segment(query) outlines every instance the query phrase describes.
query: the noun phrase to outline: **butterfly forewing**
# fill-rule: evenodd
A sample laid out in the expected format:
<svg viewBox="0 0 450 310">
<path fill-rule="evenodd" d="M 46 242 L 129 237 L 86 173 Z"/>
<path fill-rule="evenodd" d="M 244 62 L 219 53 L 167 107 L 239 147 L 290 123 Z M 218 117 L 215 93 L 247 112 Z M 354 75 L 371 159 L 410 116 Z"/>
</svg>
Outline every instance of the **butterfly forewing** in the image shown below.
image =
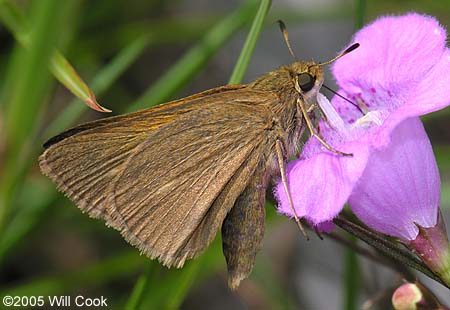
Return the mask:
<svg viewBox="0 0 450 310">
<path fill-rule="evenodd" d="M 44 145 L 46 149 L 39 159 L 41 170 L 55 182 L 58 188 L 77 204 L 79 208 L 92 216 L 108 219 L 106 198 L 114 179 L 123 168 L 124 163 L 138 145 L 142 143 L 158 128 L 175 120 L 181 116 L 209 103 L 208 99 L 209 95 L 216 93 L 226 94 L 244 87 L 240 85 L 221 87 L 190 96 L 186 98 L 148 109 L 128 114 L 102 119 L 77 126 L 49 139 Z"/>
<path fill-rule="evenodd" d="M 185 259 L 194 257 L 209 244 L 240 193 L 244 190 L 260 158 L 262 148 L 273 142 L 266 130 L 273 120 L 265 104 L 278 98 L 273 93 L 262 96 L 261 92 L 234 86 L 229 88 L 224 87 L 169 104 L 146 110 L 145 113 L 125 115 L 91 123 L 69 130 L 49 141 L 48 148 L 40 158 L 41 169 L 56 182 L 59 188 L 83 210 L 95 217 L 104 218 L 108 224 L 121 231 L 125 238 L 151 257 L 157 257 L 168 266 L 182 266 Z"/>
</svg>

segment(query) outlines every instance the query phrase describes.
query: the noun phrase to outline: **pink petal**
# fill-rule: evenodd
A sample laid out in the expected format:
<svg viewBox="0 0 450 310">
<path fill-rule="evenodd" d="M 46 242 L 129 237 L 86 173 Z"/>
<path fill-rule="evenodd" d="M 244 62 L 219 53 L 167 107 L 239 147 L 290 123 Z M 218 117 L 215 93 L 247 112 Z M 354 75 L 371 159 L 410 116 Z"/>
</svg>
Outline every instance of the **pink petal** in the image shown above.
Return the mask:
<svg viewBox="0 0 450 310">
<path fill-rule="evenodd" d="M 360 43 L 360 47 L 354 51 L 336 61 L 333 67 L 333 73 L 337 80 L 338 85 L 349 93 L 354 94 L 381 92 L 383 96 L 390 93 L 399 95 L 403 93 L 407 94 L 415 87 L 414 82 L 423 80 L 431 68 L 440 60 L 446 44 L 446 32 L 433 17 L 413 13 L 401 16 L 392 16 L 379 18 L 361 30 L 354 36 L 353 41 Z"/>
<path fill-rule="evenodd" d="M 374 151 L 370 156 L 365 170 L 349 199 L 352 210 L 364 223 L 378 231 L 407 240 L 414 240 L 418 233 L 415 222 L 424 227 L 435 227 L 440 199 L 440 183 L 439 174 L 431 145 L 421 122 L 419 118 L 412 118 L 403 122 L 392 132 L 391 143 L 387 148 Z"/>
<path fill-rule="evenodd" d="M 289 164 L 287 170 L 287 176 L 289 188 L 298 217 L 304 217 L 315 225 L 325 221 L 331 220 L 339 213 L 346 202 L 353 188 L 355 183 L 361 175 L 365 167 L 368 156 L 368 147 L 352 142 L 341 146 L 338 149 L 345 152 L 353 153 L 353 157 L 347 157 L 341 156 L 328 152 L 322 152 L 310 158 L 295 161 Z M 278 211 L 293 218 L 293 212 L 288 202 L 286 193 L 281 182 L 279 182 L 274 191 L 275 196 L 279 202 Z M 317 144 L 311 143 L 309 147 L 304 147 L 308 153 L 308 148 L 321 147 Z"/>
<path fill-rule="evenodd" d="M 415 88 L 414 92 L 410 94 L 405 104 L 392 112 L 375 134 L 371 137 L 372 145 L 378 148 L 386 146 L 390 140 L 389 136 L 391 132 L 399 123 L 408 118 L 422 115 L 444 108 L 450 104 L 450 79 L 450 51 L 447 49 L 442 56 L 439 62 L 427 73 L 427 77 L 422 80 Z"/>
<path fill-rule="evenodd" d="M 335 229 L 336 227 L 336 225 L 331 221 L 325 221 L 327 222 L 322 222 L 318 224 L 317 224 L 313 227 L 319 232 L 325 233 L 329 233 Z"/>
</svg>

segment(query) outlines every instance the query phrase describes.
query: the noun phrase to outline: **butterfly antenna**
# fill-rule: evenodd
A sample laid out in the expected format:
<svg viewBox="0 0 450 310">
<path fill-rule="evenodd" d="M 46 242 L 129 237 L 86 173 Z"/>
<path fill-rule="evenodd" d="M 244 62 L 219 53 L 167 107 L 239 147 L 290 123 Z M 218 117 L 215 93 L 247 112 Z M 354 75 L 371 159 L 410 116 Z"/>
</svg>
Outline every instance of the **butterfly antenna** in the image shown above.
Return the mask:
<svg viewBox="0 0 450 310">
<path fill-rule="evenodd" d="M 362 115 L 363 115 L 367 114 L 365 113 L 364 112 L 359 105 L 353 102 L 347 98 L 343 96 L 331 88 L 325 85 L 326 84 L 321 84 L 323 85 L 321 86 L 334 94 L 352 105 L 360 111 Z"/>
<path fill-rule="evenodd" d="M 296 62 L 298 59 L 295 54 L 290 43 L 287 29 L 285 23 L 281 20 L 277 20 L 277 24 L 278 23 L 284 39 L 290 53 Z"/>
<path fill-rule="evenodd" d="M 335 61 L 341 57 L 353 51 L 359 47 L 360 45 L 359 43 L 355 43 L 349 47 L 345 50 L 332 59 L 328 61 L 322 63 L 316 64 L 319 66 L 321 66 L 329 64 Z"/>
</svg>

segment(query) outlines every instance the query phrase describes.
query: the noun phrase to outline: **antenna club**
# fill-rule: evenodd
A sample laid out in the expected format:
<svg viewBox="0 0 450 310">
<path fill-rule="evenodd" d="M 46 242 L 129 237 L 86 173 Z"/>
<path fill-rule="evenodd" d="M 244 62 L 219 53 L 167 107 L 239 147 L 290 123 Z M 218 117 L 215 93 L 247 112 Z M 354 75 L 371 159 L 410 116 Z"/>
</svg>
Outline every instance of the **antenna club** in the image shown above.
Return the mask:
<svg viewBox="0 0 450 310">
<path fill-rule="evenodd" d="M 321 63 L 318 64 L 316 65 L 321 66 L 329 64 L 335 61 L 345 55 L 353 51 L 359 47 L 360 45 L 359 43 L 355 43 L 353 44 L 345 50 L 339 54 L 335 57 L 328 61 Z"/>
<path fill-rule="evenodd" d="M 282 20 L 277 20 L 278 23 L 284 39 L 289 51 L 291 55 L 294 59 L 296 61 L 298 60 L 294 52 L 289 40 L 288 32 L 286 28 L 286 26 Z"/>
<path fill-rule="evenodd" d="M 352 44 L 349 48 L 348 47 L 344 53 L 345 54 L 349 53 L 353 51 L 359 47 L 360 45 L 359 43 L 356 43 Z"/>
</svg>

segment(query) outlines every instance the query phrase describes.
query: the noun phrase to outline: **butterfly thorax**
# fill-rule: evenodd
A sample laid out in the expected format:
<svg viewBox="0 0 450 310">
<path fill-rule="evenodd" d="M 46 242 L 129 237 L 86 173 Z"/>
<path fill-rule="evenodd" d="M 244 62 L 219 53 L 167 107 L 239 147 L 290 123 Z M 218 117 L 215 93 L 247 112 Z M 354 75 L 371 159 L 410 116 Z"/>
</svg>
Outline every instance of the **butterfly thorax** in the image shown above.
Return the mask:
<svg viewBox="0 0 450 310">
<path fill-rule="evenodd" d="M 323 82 L 323 69 L 314 62 L 295 62 L 288 66 L 283 66 L 262 76 L 249 85 L 251 88 L 276 94 L 279 100 L 267 102 L 267 106 L 273 114 L 276 121 L 286 134 L 285 141 L 286 152 L 287 157 L 294 155 L 298 149 L 300 139 L 304 129 L 303 115 L 298 103 L 302 100 L 307 110 L 317 103 L 316 99 Z"/>
</svg>

